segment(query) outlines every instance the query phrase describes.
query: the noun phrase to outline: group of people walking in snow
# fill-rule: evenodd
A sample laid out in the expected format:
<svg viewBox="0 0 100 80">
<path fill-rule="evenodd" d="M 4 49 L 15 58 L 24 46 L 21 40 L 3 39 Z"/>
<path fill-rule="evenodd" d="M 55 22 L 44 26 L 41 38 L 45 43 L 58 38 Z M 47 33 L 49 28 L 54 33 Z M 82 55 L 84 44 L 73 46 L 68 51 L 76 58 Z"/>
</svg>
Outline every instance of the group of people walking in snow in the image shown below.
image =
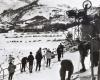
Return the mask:
<svg viewBox="0 0 100 80">
<path fill-rule="evenodd" d="M 36 70 L 40 71 L 41 67 L 41 64 L 42 58 L 45 58 L 45 56 L 47 60 L 46 67 L 50 66 L 48 67 L 50 67 L 51 60 L 52 54 L 52 53 L 48 48 L 45 55 L 42 55 L 42 49 L 40 47 L 39 49 L 36 53 L 35 57 L 32 55 L 32 52 L 29 53 L 31 54 L 27 57 L 23 57 L 21 61 L 22 65 L 22 67 L 21 72 L 25 71 L 25 68 L 28 61 L 29 63 L 29 72 L 32 73 L 33 66 L 34 60 L 35 59 L 36 59 L 36 67 L 35 71 L 38 71 Z"/>
<path fill-rule="evenodd" d="M 55 57 L 56 54 L 58 57 L 58 61 L 62 60 L 61 59 L 62 56 L 63 58 L 63 51 L 64 47 L 60 42 L 60 44 L 57 48 L 56 52 L 58 53 L 54 54 L 55 53 L 50 50 L 51 49 L 45 48 L 45 51 L 46 49 L 44 56 L 42 53 L 42 49 L 41 48 L 37 49 L 39 50 L 37 51 L 35 56 L 34 57 L 31 51 L 28 57 L 23 57 L 21 60 L 21 72 L 25 72 L 26 70 L 26 66 L 29 70 L 29 72 L 32 73 L 34 64 L 36 64 L 35 72 L 36 71 L 40 71 L 41 69 L 41 63 L 42 59 L 46 59 L 46 67 L 50 67 L 51 65 L 51 59 Z M 9 74 L 9 79 L 7 80 L 12 80 L 13 75 L 15 71 L 16 67 L 13 62 L 13 57 L 11 58 L 10 56 L 9 60 L 9 64 L 8 68 Z M 27 62 L 29 65 L 29 67 L 28 67 L 27 66 Z M 35 63 L 34 58 L 36 61 L 36 63 Z"/>
<path fill-rule="evenodd" d="M 61 59 L 62 56 L 63 58 L 63 52 L 64 54 L 63 50 L 64 52 L 64 47 L 60 42 L 60 44 L 57 49 L 58 61 L 62 60 Z"/>
<path fill-rule="evenodd" d="M 29 70 L 31 74 L 32 72 L 34 59 L 36 59 L 36 67 L 35 71 L 38 71 L 36 70 L 40 71 L 41 67 L 41 61 L 43 57 L 45 59 L 46 57 L 46 67 L 50 67 L 51 63 L 51 60 L 55 55 L 51 50 L 46 48 L 46 51 L 44 55 L 42 54 L 42 50 L 40 47 L 39 49 L 36 53 L 35 58 L 34 57 L 32 54 L 32 52 L 30 52 L 30 56 L 29 54 L 28 58 L 24 57 L 25 61 L 24 61 L 22 57 L 22 62 L 21 60 L 22 64 L 22 72 L 24 68 L 24 72 L 25 70 L 25 66 L 28 61 L 29 63 Z M 60 61 L 61 55 L 63 58 L 63 50 L 64 46 L 60 43 L 60 44 L 57 49 L 58 61 Z M 26 64 L 23 64 L 24 63 Z"/>
<path fill-rule="evenodd" d="M 41 48 L 39 48 L 39 49 L 36 53 L 35 58 L 32 53 L 31 51 L 28 57 L 23 57 L 21 61 L 22 65 L 21 72 L 23 72 L 24 71 L 25 73 L 25 69 L 27 66 L 27 62 L 29 62 L 29 67 L 28 68 L 30 73 L 32 73 L 33 69 L 34 59 L 36 59 L 36 69 L 35 69 L 37 72 L 37 68 L 40 72 L 41 65 L 41 61 L 43 57 L 42 55 Z"/>
<path fill-rule="evenodd" d="M 70 80 L 71 76 L 73 73 L 74 67 L 71 61 L 69 60 L 62 60 L 62 62 L 61 59 L 61 57 L 63 57 L 64 50 L 64 46 L 60 43 L 60 45 L 58 45 L 56 52 L 57 54 L 55 54 L 49 49 L 45 48 L 46 51 L 44 55 L 42 54 L 42 50 L 40 47 L 36 53 L 35 58 L 32 53 L 31 51 L 28 57 L 23 57 L 21 60 L 22 67 L 21 68 L 21 72 L 25 72 L 25 70 L 26 66 L 29 70 L 30 73 L 32 73 L 33 69 L 34 59 L 36 59 L 36 66 L 35 71 L 40 71 L 41 69 L 41 63 L 42 59 L 46 59 L 46 67 L 50 67 L 51 63 L 51 61 L 52 57 L 56 57 L 54 56 L 57 55 L 58 61 L 60 61 L 61 61 L 61 65 L 60 72 L 60 74 L 61 80 L 65 80 L 66 72 L 67 70 L 68 72 L 68 80 Z M 81 62 L 82 68 L 81 67 L 80 72 L 85 72 L 86 70 L 85 63 L 84 65 L 85 58 L 88 54 L 89 49 L 90 49 L 90 53 L 93 53 L 93 66 L 97 66 L 98 64 L 99 55 L 96 49 L 95 51 L 95 48 L 97 49 L 97 47 L 94 48 L 94 50 L 91 51 L 91 45 L 89 45 L 93 43 L 82 41 L 81 42 L 78 38 L 76 41 L 78 44 L 78 48 L 80 55 Z M 15 71 L 16 67 L 13 63 L 14 58 L 10 58 L 9 61 L 9 65 L 8 69 L 9 73 L 9 80 L 12 80 L 13 75 Z M 29 67 L 27 67 L 27 62 L 28 64 L 29 62 Z"/>
</svg>

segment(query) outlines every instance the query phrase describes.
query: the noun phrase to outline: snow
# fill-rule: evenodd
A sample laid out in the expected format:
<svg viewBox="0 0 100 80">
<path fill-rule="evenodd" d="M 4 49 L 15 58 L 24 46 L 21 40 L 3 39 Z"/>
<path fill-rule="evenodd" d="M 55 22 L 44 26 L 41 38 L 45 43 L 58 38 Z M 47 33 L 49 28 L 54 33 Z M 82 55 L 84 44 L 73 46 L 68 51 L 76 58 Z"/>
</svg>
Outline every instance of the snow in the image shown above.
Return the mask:
<svg viewBox="0 0 100 80">
<path fill-rule="evenodd" d="M 17 36 L 16 33 L 4 33 L 0 34 L 0 65 L 4 68 L 6 68 L 8 67 L 8 60 L 9 54 L 12 54 L 15 58 L 15 62 L 13 63 L 18 64 L 23 56 L 28 56 L 30 51 L 32 51 L 34 56 L 35 56 L 36 52 L 40 47 L 45 48 L 50 48 L 50 50 L 56 49 L 59 44 L 60 43 L 64 40 L 66 36 L 61 33 L 53 34 L 54 33 L 48 34 L 32 34 L 28 34 L 20 35 L 23 33 L 17 33 Z M 57 62 L 57 57 L 53 59 L 52 58 L 51 66 L 50 68 L 46 68 L 45 66 L 46 61 L 44 60 L 42 60 L 42 62 L 41 71 L 35 72 L 35 66 L 37 65 L 34 65 L 33 69 L 33 73 L 30 74 L 27 67 L 27 71 L 24 73 L 20 73 L 19 68 L 20 70 L 20 65 L 17 65 L 17 69 L 15 70 L 18 72 L 15 72 L 13 80 L 47 80 L 60 80 L 59 72 L 60 68 L 60 62 Z M 40 0 L 39 3 L 45 5 L 45 6 L 38 10 L 39 6 L 36 10 L 27 12 L 22 18 L 22 20 L 25 20 L 30 19 L 30 18 L 35 16 L 36 15 L 42 15 L 48 18 L 49 20 L 49 14 L 53 9 L 57 8 L 65 10 L 71 9 L 70 8 L 68 8 L 68 6 L 72 8 L 76 7 L 77 8 L 82 8 L 82 4 L 84 0 L 76 0 L 78 1 L 72 0 Z M 26 0 L 0 0 L 0 14 L 3 10 L 11 8 L 16 9 L 27 4 Z M 80 67 L 81 68 L 79 52 L 78 51 L 73 53 L 67 52 L 65 52 L 64 57 L 61 59 L 67 59 L 71 60 L 74 66 L 74 72 L 79 71 Z M 84 73 L 80 75 L 80 77 L 90 75 L 90 64 L 91 66 L 90 59 L 90 55 L 88 55 L 85 60 L 85 63 L 87 71 Z M 94 7 L 100 5 L 100 1 L 98 0 L 91 0 Z M 96 75 L 97 73 L 97 68 L 94 69 L 95 73 Z M 9 73 L 8 72 L 7 69 L 5 70 L 5 74 Z M 4 79 L 7 80 L 8 80 L 8 76 Z M 4 74 L 1 71 L 0 75 Z M 29 0 L 30 3 L 33 0 Z M 55 35 L 51 37 L 50 37 L 51 35 Z M 32 36 L 36 36 L 37 37 L 32 37 Z M 61 40 L 62 41 L 57 41 L 57 40 Z M 4 20 L 6 18 L 5 16 Z M 9 20 L 9 18 L 6 19 Z M 71 29 L 70 29 L 71 31 L 73 30 Z M 46 36 L 47 35 L 47 37 L 43 37 Z M 9 38 L 4 38 L 7 37 Z M 63 14 L 62 12 L 61 14 Z M 39 13 L 40 12 L 42 13 Z M 60 36 L 57 36 L 58 35 Z M 16 37 L 18 38 L 15 38 Z"/>
<path fill-rule="evenodd" d="M 46 61 L 44 59 L 42 60 L 41 71 L 35 72 L 36 63 L 35 65 L 34 63 L 33 69 L 33 73 L 30 74 L 28 70 L 29 69 L 27 68 L 26 67 L 27 71 L 24 73 L 20 73 L 20 65 L 17 65 L 17 69 L 15 70 L 18 72 L 15 72 L 13 80 L 34 80 L 32 79 L 37 80 L 53 80 L 57 79 L 55 80 L 60 80 L 59 72 L 60 68 L 60 62 L 57 61 L 57 57 L 56 56 L 53 60 L 52 58 L 51 67 L 49 68 L 46 67 Z M 3 68 L 6 68 L 8 66 L 7 62 L 8 64 L 7 60 L 8 62 L 7 58 L 8 59 L 5 55 L 6 53 L 7 55 L 12 53 L 10 53 L 11 51 L 15 51 L 11 54 L 13 54 L 15 58 L 15 64 L 19 63 L 20 61 L 18 60 L 25 56 L 28 56 L 29 55 L 29 51 L 28 50 L 30 50 L 30 51 L 33 50 L 35 48 L 36 50 L 36 46 L 32 46 L 32 49 L 31 48 L 30 46 L 29 48 L 25 50 L 25 47 L 27 46 L 22 45 L 24 46 L 23 50 L 20 46 L 21 50 L 21 53 L 18 53 L 18 50 L 14 48 L 13 49 L 10 45 L 11 49 L 10 48 L 7 50 L 2 51 L 2 53 L 0 52 L 1 53 L 0 58 L 2 61 L 0 61 L 1 64 L 3 60 L 5 64 L 6 63 Z M 79 71 L 80 67 L 81 69 L 80 58 L 78 50 L 77 52 L 71 53 L 69 52 L 65 52 L 64 54 L 64 58 L 63 56 L 62 60 L 65 59 L 71 60 L 74 66 L 74 72 Z M 88 71 L 82 74 L 80 74 L 80 77 L 86 76 L 91 74 L 90 71 L 90 55 L 88 55 L 85 60 L 85 64 Z M 42 45 L 46 47 L 49 47 L 50 49 L 54 47 L 56 48 L 59 43 L 58 41 L 58 44 L 54 43 L 49 43 L 49 45 L 47 45 L 47 42 L 45 46 L 44 44 L 46 43 L 41 44 L 43 43 L 38 43 L 37 42 L 38 46 L 37 48 Z M 97 73 L 97 69 L 95 69 L 95 74 Z M 6 71 L 5 69 L 6 74 L 8 73 L 7 69 Z M 6 80 L 8 79 L 6 75 L 6 77 L 5 80 Z M 19 56 L 19 59 L 16 57 Z M 0 76 L 2 74 L 1 72 Z M 66 76 L 67 78 L 67 73 Z M 14 45 L 13 47 L 15 47 Z M 18 47 L 17 45 L 16 47 Z M 9 52 L 7 52 L 8 50 Z M 33 55 L 35 55 L 34 53 Z M 28 64 L 27 66 L 28 68 Z M 79 80 L 78 78 L 77 80 Z"/>
<path fill-rule="evenodd" d="M 8 67 L 8 60 L 9 54 L 12 54 L 15 58 L 15 59 L 14 63 L 17 64 L 19 63 L 22 57 L 24 57 L 28 56 L 30 51 L 32 51 L 34 56 L 35 56 L 37 50 L 41 47 L 42 49 L 42 53 L 44 54 L 44 50 L 43 50 L 44 48 L 48 48 L 52 51 L 55 51 L 52 49 L 55 49 L 56 51 L 57 46 L 62 42 L 64 41 L 62 40 L 66 38 L 66 33 L 68 32 L 60 32 L 60 31 L 57 33 L 47 33 L 49 34 L 43 33 L 39 34 L 33 33 L 35 34 L 31 33 L 17 33 L 12 31 L 8 33 L 4 33 L 0 34 L 0 39 L 1 37 L 0 42 L 0 63 L 3 68 L 3 69 Z M 60 80 L 59 72 L 60 68 L 60 62 L 57 61 L 57 55 L 53 60 L 52 58 L 51 67 L 49 68 L 46 67 L 46 60 L 42 59 L 41 71 L 35 72 L 36 63 L 35 65 L 34 63 L 33 72 L 31 75 L 29 72 L 27 67 L 26 69 L 28 70 L 24 73 L 20 73 L 20 65 L 17 65 L 17 70 L 16 68 L 17 73 L 16 71 L 14 75 L 14 80 L 34 80 L 32 79 L 37 80 L 56 80 L 54 79 Z M 65 50 L 64 57 L 63 56 L 62 60 L 66 59 L 71 60 L 74 66 L 74 72 L 79 71 L 81 68 L 80 60 L 80 56 L 78 51 L 76 52 L 71 53 L 67 51 L 67 53 Z M 88 70 L 85 74 L 81 74 L 80 77 L 89 75 L 91 74 L 90 71 L 90 66 L 91 64 L 90 59 L 90 55 L 88 55 L 85 60 L 86 69 Z M 7 68 L 5 71 L 5 74 L 8 74 Z M 55 39 L 57 40 L 61 39 L 61 41 L 54 41 Z M 97 67 L 95 70 L 95 75 L 97 72 Z M 5 80 L 9 79 L 7 77 L 9 76 L 6 76 L 5 79 Z M 15 36 L 20 36 L 17 38 L 15 38 Z M 11 42 L 13 41 L 19 41 L 17 42 Z M 4 74 L 2 73 L 2 71 L 0 75 Z M 9 38 L 5 38 L 5 36 L 7 37 Z M 66 76 L 67 78 L 67 73 Z M 20 37 L 21 36 L 23 37 Z M 35 37 L 32 37 L 33 36 Z M 20 42 L 21 41 L 23 42 Z M 28 65 L 27 66 L 28 68 Z"/>
<path fill-rule="evenodd" d="M 45 60 L 42 60 L 42 62 L 41 71 L 39 72 L 40 71 L 36 72 L 35 71 L 35 65 L 33 68 L 33 73 L 30 74 L 28 71 L 28 68 L 27 71 L 24 73 L 20 73 L 20 71 L 16 72 L 13 79 L 16 80 L 34 80 L 32 79 L 37 80 L 56 80 L 54 79 L 60 80 L 59 72 L 60 68 L 60 62 L 57 62 L 57 57 L 53 59 L 52 58 L 51 67 L 49 68 L 45 67 L 46 65 L 45 64 Z M 79 52 L 72 53 L 66 52 L 64 54 L 64 58 L 62 58 L 62 60 L 65 59 L 71 60 L 74 66 L 74 72 L 79 71 L 79 70 L 81 67 L 80 63 L 80 59 Z M 88 65 L 89 64 L 89 58 L 89 56 L 88 56 L 85 62 L 86 65 L 86 68 L 89 69 L 90 67 L 90 65 Z M 89 70 L 88 73 L 82 74 L 83 76 L 87 75 L 91 75 L 90 74 Z M 82 77 L 81 75 L 80 77 Z M 6 78 L 5 80 L 7 80 Z M 87 64 L 86 63 L 88 63 L 88 64 Z M 66 76 L 67 78 L 67 75 Z"/>
<path fill-rule="evenodd" d="M 47 34 L 41 33 L 42 34 L 24 33 L 25 34 L 21 33 L 14 33 L 10 32 L 8 33 L 4 33 L 0 34 L 0 39 L 1 37 L 0 42 L 0 52 L 2 57 L 2 55 L 6 55 L 8 56 L 10 54 L 17 56 L 21 55 L 22 54 L 26 55 L 26 54 L 28 55 L 31 50 L 34 54 L 34 56 L 36 52 L 41 46 L 42 50 L 44 48 L 50 48 L 50 50 L 53 50 L 54 48 L 58 48 L 57 47 L 61 41 L 65 39 L 65 35 L 62 33 L 58 33 L 60 34 L 54 33 L 55 34 L 51 33 Z M 62 40 L 60 41 L 55 41 L 57 40 Z M 20 53 L 20 54 L 17 53 L 21 52 Z M 15 37 L 17 36 L 18 38 Z M 7 37 L 9 38 L 4 38 Z M 4 56 L 3 58 L 5 59 Z"/>
</svg>

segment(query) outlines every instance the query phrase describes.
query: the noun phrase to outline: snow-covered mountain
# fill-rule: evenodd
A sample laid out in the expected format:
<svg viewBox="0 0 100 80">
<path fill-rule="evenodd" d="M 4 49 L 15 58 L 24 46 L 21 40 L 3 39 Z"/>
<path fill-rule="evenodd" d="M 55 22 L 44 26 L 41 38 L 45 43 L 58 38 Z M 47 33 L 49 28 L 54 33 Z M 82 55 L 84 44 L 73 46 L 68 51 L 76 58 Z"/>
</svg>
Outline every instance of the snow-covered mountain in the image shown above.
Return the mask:
<svg viewBox="0 0 100 80">
<path fill-rule="evenodd" d="M 2 11 L 10 8 L 12 9 L 16 9 L 29 4 L 33 2 L 33 1 L 37 1 L 35 0 L 0 0 L 0 13 L 4 12 Z M 64 1 L 61 5 L 61 2 L 63 1 L 57 0 L 56 1 L 56 2 L 52 0 L 51 1 L 49 0 L 39 0 L 39 4 L 48 5 L 49 7 L 52 6 L 52 7 L 56 6 L 57 8 L 57 5 L 60 6 L 64 5 L 63 7 L 66 7 L 66 5 L 63 4 L 65 4 Z M 59 2 L 59 1 L 60 1 L 60 5 Z"/>
<path fill-rule="evenodd" d="M 35 25 L 42 24 L 42 25 L 47 24 L 53 22 L 59 23 L 57 22 L 63 23 L 65 24 L 69 22 L 70 18 L 69 20 L 68 17 L 66 13 L 66 11 L 71 10 L 69 9 L 73 9 L 68 5 L 66 5 L 64 0 L 63 1 L 59 0 L 57 0 L 53 1 L 53 4 L 52 1 L 53 0 L 44 1 L 46 0 L 29 0 L 28 2 L 25 0 L 15 0 L 17 1 L 13 0 L 15 1 L 10 0 L 9 3 L 7 3 L 7 1 L 3 3 L 5 3 L 9 4 L 10 5 L 14 3 L 16 3 L 16 6 L 18 2 L 20 3 L 19 6 L 21 3 L 25 6 L 20 5 L 22 6 L 18 8 L 10 8 L 6 10 L 3 11 L 0 15 L 0 20 L 2 25 L 9 25 L 5 27 L 5 28 L 9 26 L 13 29 L 14 28 L 17 26 L 18 28 L 18 26 L 20 27 L 24 26 L 23 27 L 31 26 L 31 27 Z M 98 8 L 93 8 L 95 9 L 91 9 L 89 12 L 89 13 L 93 13 L 93 14 L 97 12 L 100 9 Z M 39 16 L 41 17 L 41 16 L 45 18 L 43 19 L 41 18 L 41 20 L 34 19 L 35 16 Z M 49 17 L 53 17 L 52 21 L 51 18 Z M 12 28 L 11 26 L 12 24 Z M 26 4 L 23 4 L 24 3 Z M 2 26 L 1 27 L 2 29 Z"/>
<path fill-rule="evenodd" d="M 29 4 L 27 3 L 26 3 L 20 0 L 0 0 L 0 13 L 1 13 L 5 10 L 10 9 L 8 8 L 15 9 L 16 9 L 23 6 Z"/>
<path fill-rule="evenodd" d="M 66 10 L 69 10 L 67 9 L 71 7 L 64 4 L 58 4 L 54 6 L 55 5 L 49 6 L 51 5 L 46 5 L 46 4 L 42 2 L 44 1 L 39 0 L 41 1 L 36 0 L 38 1 L 33 1 L 33 2 L 22 7 L 20 7 L 16 9 L 13 7 L 14 8 L 10 8 L 6 10 L 5 9 L 1 15 L 2 21 L 3 21 L 12 22 L 10 21 L 9 20 L 9 18 L 7 18 L 8 17 L 10 16 L 10 20 L 14 17 L 17 15 L 18 17 L 19 15 L 17 14 L 21 14 L 20 15 L 22 19 L 21 20 L 31 19 L 29 18 L 32 17 L 36 15 L 42 15 L 46 17 L 50 17 L 48 16 L 51 11 L 54 10 L 62 10 L 61 7 L 62 9 L 63 7 L 63 11 L 65 6 Z M 5 15 L 6 17 L 6 18 L 5 20 Z M 58 1 L 59 3 L 59 0 Z M 12 16 L 13 15 L 15 16 Z"/>
<path fill-rule="evenodd" d="M 50 22 L 49 19 L 51 15 L 57 13 L 57 11 L 61 13 L 59 14 L 64 16 L 64 10 L 61 9 L 56 7 L 50 7 L 46 5 L 43 5 L 38 2 L 38 0 L 37 1 L 33 1 L 33 2 L 22 7 L 15 9 L 11 9 L 11 8 L 7 10 L 4 10 L 0 15 L 1 24 L 8 24 L 8 27 L 10 23 L 11 24 L 15 27 L 17 25 L 22 26 L 24 23 L 26 27 L 27 26 L 31 24 L 35 25 L 35 24 L 32 24 L 36 22 L 38 23 L 46 23 L 47 20 L 49 21 L 47 22 Z M 46 21 L 43 20 L 43 18 L 41 18 L 40 22 L 38 22 L 37 21 L 39 20 L 33 18 L 36 16 L 44 17 L 44 18 Z M 50 14 L 51 13 L 53 14 Z"/>
</svg>

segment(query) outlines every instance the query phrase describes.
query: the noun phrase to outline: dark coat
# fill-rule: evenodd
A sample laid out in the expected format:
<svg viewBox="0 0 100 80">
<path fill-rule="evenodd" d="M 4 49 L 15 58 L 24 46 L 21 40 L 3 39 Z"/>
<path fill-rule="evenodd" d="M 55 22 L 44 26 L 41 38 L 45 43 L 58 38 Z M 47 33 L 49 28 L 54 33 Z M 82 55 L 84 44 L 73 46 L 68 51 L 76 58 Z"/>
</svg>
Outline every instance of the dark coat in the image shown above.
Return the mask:
<svg viewBox="0 0 100 80">
<path fill-rule="evenodd" d="M 39 51 L 37 52 L 35 57 L 37 61 L 41 61 L 42 57 L 42 55 L 41 51 Z"/>
<path fill-rule="evenodd" d="M 73 70 L 74 67 L 73 66 L 72 62 L 69 60 L 62 60 L 61 65 L 61 66 L 65 71 L 69 71 Z"/>
<path fill-rule="evenodd" d="M 21 61 L 23 63 L 21 64 L 26 64 L 28 59 L 27 57 L 23 57 Z"/>
<path fill-rule="evenodd" d="M 66 75 L 66 71 L 68 71 L 68 78 L 66 79 L 70 80 L 71 76 L 73 73 L 74 67 L 71 61 L 69 60 L 62 60 L 61 65 L 60 72 L 60 76 L 61 80 L 65 80 Z"/>
<path fill-rule="evenodd" d="M 9 63 L 8 70 L 10 74 L 15 72 L 16 67 L 17 66 L 11 63 Z"/>
<path fill-rule="evenodd" d="M 59 46 L 60 50 L 63 51 L 64 47 L 62 44 L 60 45 Z"/>
<path fill-rule="evenodd" d="M 62 50 L 59 45 L 57 49 L 57 54 L 60 55 L 62 51 Z"/>
<path fill-rule="evenodd" d="M 28 61 L 30 65 L 32 65 L 34 60 L 34 56 L 30 54 L 28 57 Z"/>
</svg>

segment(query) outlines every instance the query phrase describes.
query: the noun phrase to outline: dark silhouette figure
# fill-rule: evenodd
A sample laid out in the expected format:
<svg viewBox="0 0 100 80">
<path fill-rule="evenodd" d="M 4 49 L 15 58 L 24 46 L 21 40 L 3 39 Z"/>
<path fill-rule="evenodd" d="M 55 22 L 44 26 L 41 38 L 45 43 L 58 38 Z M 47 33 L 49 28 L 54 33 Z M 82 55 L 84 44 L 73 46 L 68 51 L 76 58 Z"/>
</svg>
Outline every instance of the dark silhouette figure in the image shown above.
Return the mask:
<svg viewBox="0 0 100 80">
<path fill-rule="evenodd" d="M 71 76 L 73 73 L 74 68 L 72 62 L 69 60 L 62 60 L 61 65 L 60 72 L 60 76 L 61 80 L 66 80 L 65 78 L 66 74 L 66 71 L 68 71 L 68 76 L 67 80 L 68 80 L 72 80 L 70 79 L 71 77 Z"/>
<path fill-rule="evenodd" d="M 41 68 L 42 52 L 41 52 L 41 48 L 39 48 L 39 50 L 37 51 L 35 58 L 36 58 L 36 71 L 37 71 L 37 68 L 40 71 L 40 68 Z M 39 68 L 39 69 L 38 68 Z"/>
<path fill-rule="evenodd" d="M 31 51 L 29 56 L 28 56 L 29 68 L 29 72 L 32 73 L 33 66 L 34 56 L 33 56 Z"/>
<path fill-rule="evenodd" d="M 57 49 L 58 61 L 60 61 L 61 57 L 61 53 L 59 45 Z"/>
<path fill-rule="evenodd" d="M 14 64 L 10 62 L 8 67 L 9 75 L 8 80 L 12 80 L 16 67 Z"/>
<path fill-rule="evenodd" d="M 61 54 L 63 58 L 63 50 L 64 46 L 60 43 L 60 44 L 57 49 L 58 59 L 59 62 L 61 58 Z"/>
<path fill-rule="evenodd" d="M 60 42 L 60 46 L 59 44 L 60 48 L 62 58 L 63 56 L 64 51 L 63 53 L 63 51 L 64 47 Z"/>
<path fill-rule="evenodd" d="M 21 61 L 22 65 L 21 72 L 23 72 L 24 71 L 25 73 L 25 69 L 26 67 L 28 58 L 27 57 L 23 57 Z"/>
<path fill-rule="evenodd" d="M 90 43 L 88 42 L 77 40 L 78 44 L 78 48 L 80 55 L 82 68 L 80 71 L 81 72 L 85 72 L 86 70 L 84 62 L 85 58 L 88 54 L 88 50 L 90 49 Z"/>
</svg>

